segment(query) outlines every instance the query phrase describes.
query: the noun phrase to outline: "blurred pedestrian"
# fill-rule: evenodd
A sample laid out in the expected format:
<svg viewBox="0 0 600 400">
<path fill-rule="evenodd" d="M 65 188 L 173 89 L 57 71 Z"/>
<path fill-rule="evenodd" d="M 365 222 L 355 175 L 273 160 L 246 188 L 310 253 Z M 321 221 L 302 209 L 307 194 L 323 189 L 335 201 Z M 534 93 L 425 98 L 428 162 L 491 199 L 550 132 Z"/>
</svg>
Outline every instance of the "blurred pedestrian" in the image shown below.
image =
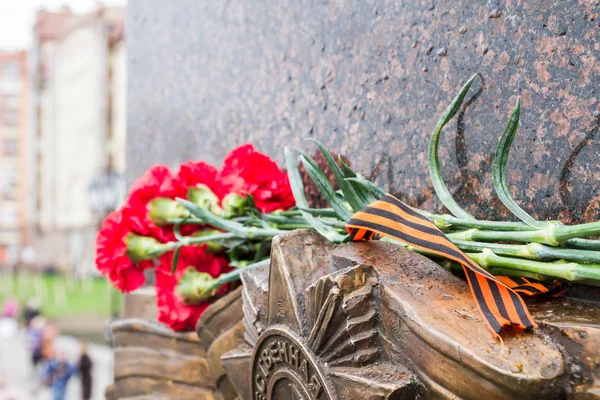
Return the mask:
<svg viewBox="0 0 600 400">
<path fill-rule="evenodd" d="M 15 336 L 18 332 L 18 324 L 15 318 L 17 314 L 18 304 L 16 300 L 10 298 L 5 300 L 3 307 L 3 311 L 2 316 L 0 319 L 0 338 L 9 338 Z"/>
<path fill-rule="evenodd" d="M 54 348 L 55 340 L 59 336 L 59 331 L 56 325 L 52 322 L 47 322 L 45 328 L 43 332 L 42 341 L 41 356 L 42 360 L 46 360 L 56 353 Z"/>
<path fill-rule="evenodd" d="M 11 298 L 9 298 L 5 300 L 3 307 L 3 317 L 8 318 L 16 318 L 18 311 L 18 304 L 16 300 Z"/>
<path fill-rule="evenodd" d="M 42 359 L 43 340 L 45 332 L 46 322 L 44 318 L 40 316 L 36 316 L 36 317 L 32 319 L 27 330 L 27 339 L 29 347 L 31 360 L 34 370 Z"/>
<path fill-rule="evenodd" d="M 82 396 L 82 400 L 87 400 L 91 399 L 92 387 L 92 368 L 93 364 L 89 356 L 88 351 L 88 344 L 84 341 L 81 346 L 81 351 L 78 368 L 81 380 Z"/>
<path fill-rule="evenodd" d="M 38 299 L 33 297 L 27 301 L 23 311 L 23 319 L 26 330 L 34 318 L 40 315 L 40 303 Z"/>
<path fill-rule="evenodd" d="M 52 392 L 52 400 L 65 400 L 67 387 L 69 380 L 76 371 L 76 367 L 67 361 L 65 353 L 62 351 L 57 351 L 56 356 L 52 355 L 45 362 L 42 372 L 42 380 L 46 386 L 50 387 Z"/>
</svg>

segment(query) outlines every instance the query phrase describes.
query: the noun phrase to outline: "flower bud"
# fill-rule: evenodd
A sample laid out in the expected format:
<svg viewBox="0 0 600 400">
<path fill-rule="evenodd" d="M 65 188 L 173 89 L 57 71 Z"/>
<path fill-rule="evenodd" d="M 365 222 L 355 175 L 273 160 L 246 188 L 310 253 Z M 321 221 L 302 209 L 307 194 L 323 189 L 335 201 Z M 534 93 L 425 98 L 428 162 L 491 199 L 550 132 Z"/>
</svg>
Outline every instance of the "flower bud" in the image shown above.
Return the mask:
<svg viewBox="0 0 600 400">
<path fill-rule="evenodd" d="M 245 197 L 234 193 L 230 193 L 223 198 L 222 205 L 224 212 L 224 218 L 232 218 L 244 215 L 244 213 L 248 207 L 248 199 Z"/>
<path fill-rule="evenodd" d="M 215 279 L 210 274 L 203 272 L 199 272 L 192 267 L 187 267 L 176 288 L 176 294 L 181 297 L 186 305 L 200 303 L 204 301 L 210 300 L 216 291 L 214 284 Z"/>
<path fill-rule="evenodd" d="M 216 215 L 220 215 L 222 213 L 222 209 L 219 205 L 219 199 L 209 187 L 203 184 L 199 184 L 195 186 L 188 188 L 187 195 L 187 199 L 201 208 L 209 211 Z"/>
<path fill-rule="evenodd" d="M 159 242 L 155 239 L 150 237 L 142 236 L 131 233 L 129 233 L 125 239 L 126 247 L 127 245 L 126 254 L 133 262 L 137 262 L 154 259 L 160 256 L 170 250 L 168 246 Z"/>
<path fill-rule="evenodd" d="M 234 261 L 230 261 L 230 265 L 235 267 L 236 268 L 242 269 L 251 264 L 253 264 L 253 261 L 247 260 L 232 260 Z"/>
<path fill-rule="evenodd" d="M 215 255 L 223 253 L 225 251 L 225 247 L 220 243 L 216 241 L 210 241 L 202 243 L 207 245 L 207 251 L 210 253 Z M 216 229 L 208 228 L 207 229 L 203 229 L 197 232 L 192 235 L 194 237 L 203 237 L 215 235 L 224 233 Z"/>
<path fill-rule="evenodd" d="M 175 200 L 163 197 L 159 197 L 150 201 L 148 206 L 149 214 L 148 214 L 152 221 L 158 226 L 170 225 L 169 219 L 175 219 L 189 217 L 189 212 Z"/>
</svg>

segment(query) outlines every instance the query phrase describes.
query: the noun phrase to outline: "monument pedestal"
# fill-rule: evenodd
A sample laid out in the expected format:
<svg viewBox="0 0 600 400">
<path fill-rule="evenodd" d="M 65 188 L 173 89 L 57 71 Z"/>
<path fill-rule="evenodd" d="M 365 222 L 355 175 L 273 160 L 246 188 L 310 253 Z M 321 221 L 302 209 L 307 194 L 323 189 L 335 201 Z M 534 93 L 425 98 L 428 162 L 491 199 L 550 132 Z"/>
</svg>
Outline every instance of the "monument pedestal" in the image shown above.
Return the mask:
<svg viewBox="0 0 600 400">
<path fill-rule="evenodd" d="M 536 299 L 528 302 L 531 313 L 540 326 L 532 332 L 505 335 L 502 342 L 495 340 L 481 320 L 466 283 L 423 256 L 389 243 L 369 242 L 334 245 L 313 231 L 300 230 L 276 238 L 273 243 L 270 266 L 242 272 L 243 286 L 216 301 L 203 314 L 194 333 L 176 333 L 155 322 L 154 291 L 143 290 L 127 296 L 124 319 L 112 325 L 115 347 L 115 383 L 110 398 L 127 399 L 149 398 L 190 399 L 330 399 L 334 400 L 439 398 L 444 399 L 518 399 L 561 398 L 584 399 L 600 398 L 600 305 L 598 293 L 592 288 L 576 297 Z"/>
<path fill-rule="evenodd" d="M 357 243 L 336 246 L 312 231 L 297 231 L 274 239 L 270 268 L 243 272 L 245 343 L 222 357 L 223 367 L 241 399 L 411 399 L 415 398 L 482 399 L 598 398 L 600 391 L 600 303 L 574 298 L 535 300 L 530 309 L 540 327 L 532 332 L 505 335 L 502 342 L 495 340 L 481 320 L 466 283 L 455 277 L 427 258 L 398 246 L 381 242 Z"/>
<path fill-rule="evenodd" d="M 234 398 L 235 394 L 221 366 L 220 358 L 222 354 L 238 346 L 244 334 L 241 328 L 242 306 L 240 289 L 234 291 L 213 303 L 205 312 L 200 320 L 198 332 L 179 333 L 171 330 L 156 321 L 155 293 L 153 288 L 146 288 L 126 295 L 124 318 L 111 325 L 114 341 L 114 384 L 107 392 L 107 398 L 116 399 L 143 399 L 220 400 Z"/>
</svg>

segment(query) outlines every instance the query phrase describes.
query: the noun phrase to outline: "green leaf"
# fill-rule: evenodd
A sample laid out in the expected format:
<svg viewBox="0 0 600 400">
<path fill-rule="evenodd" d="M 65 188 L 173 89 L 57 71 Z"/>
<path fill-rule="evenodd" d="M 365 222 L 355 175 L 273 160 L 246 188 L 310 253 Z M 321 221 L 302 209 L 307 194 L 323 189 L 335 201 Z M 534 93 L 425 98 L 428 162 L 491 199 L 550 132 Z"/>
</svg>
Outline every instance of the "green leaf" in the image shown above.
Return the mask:
<svg viewBox="0 0 600 400">
<path fill-rule="evenodd" d="M 338 154 L 338 161 L 340 164 L 341 168 L 344 178 L 356 177 L 357 175 L 343 160 L 342 156 Z"/>
<path fill-rule="evenodd" d="M 266 240 L 261 242 L 255 255 L 253 262 L 257 262 L 263 260 L 264 258 L 269 256 L 269 254 L 271 246 L 271 240 Z"/>
<path fill-rule="evenodd" d="M 337 214 L 333 208 L 316 209 L 299 207 L 300 210 L 304 212 L 308 213 L 314 216 L 319 217 L 321 216 L 333 218 L 339 218 Z"/>
<path fill-rule="evenodd" d="M 377 185 L 361 176 L 358 176 L 354 178 L 347 178 L 345 179 L 354 182 L 363 186 L 367 190 L 368 190 L 375 199 L 379 199 L 386 195 L 386 192 L 381 189 Z"/>
<path fill-rule="evenodd" d="M 233 221 L 224 219 L 219 217 L 207 210 L 202 209 L 196 204 L 181 198 L 175 199 L 186 208 L 189 212 L 209 225 L 216 227 L 235 234 L 242 237 L 248 237 L 248 230 L 243 225 Z"/>
<path fill-rule="evenodd" d="M 245 191 L 244 195 L 248 201 L 248 207 L 253 209 L 257 209 L 255 201 L 253 197 L 250 193 L 246 192 Z"/>
<path fill-rule="evenodd" d="M 329 166 L 333 174 L 338 185 L 343 193 L 346 200 L 355 212 L 360 211 L 369 204 L 362 199 L 351 184 L 345 180 L 344 175 L 328 150 L 326 149 L 324 145 L 315 139 L 310 138 L 306 139 L 313 142 L 318 146 L 320 151 L 323 155 Z"/>
<path fill-rule="evenodd" d="M 181 242 L 181 241 L 185 240 L 184 236 L 182 236 L 180 232 L 180 228 L 182 224 L 186 223 L 188 217 L 186 217 L 175 223 L 174 228 L 174 233 L 176 240 Z"/>
<path fill-rule="evenodd" d="M 179 259 L 182 246 L 179 246 L 175 249 L 172 260 L 171 275 L 174 275 L 176 271 Z"/>
<path fill-rule="evenodd" d="M 346 231 L 346 223 L 336 218 L 319 218 L 320 221 L 326 225 L 338 229 Z"/>
<path fill-rule="evenodd" d="M 465 84 L 449 106 L 445 110 L 432 133 L 429 145 L 428 154 L 428 161 L 429 173 L 436 193 L 446 208 L 455 216 L 459 218 L 474 220 L 475 218 L 462 208 L 456 202 L 453 198 L 443 179 L 440 166 L 438 151 L 440 134 L 445 125 L 449 122 L 459 109 L 470 87 L 477 75 L 475 73 Z"/>
<path fill-rule="evenodd" d="M 293 195 L 296 203 L 297 207 L 301 209 L 304 208 L 309 209 L 308 203 L 305 197 L 304 188 L 297 164 L 296 159 L 289 148 L 285 146 L 284 151 L 284 156 L 286 164 L 288 176 Z"/>
<path fill-rule="evenodd" d="M 304 194 L 304 188 L 298 167 L 296 158 L 292 152 L 288 147 L 284 147 L 284 155 L 290 184 L 297 206 L 308 223 L 319 233 L 333 242 L 341 242 L 344 237 L 336 232 L 336 231 L 328 227 L 320 221 L 304 210 L 310 209 Z"/>
<path fill-rule="evenodd" d="M 319 169 L 315 169 L 311 163 L 303 156 L 301 156 L 301 161 L 317 188 L 336 212 L 339 217 L 345 221 L 349 221 L 352 214 L 341 200 L 339 195 L 336 194 L 324 173 Z"/>
<path fill-rule="evenodd" d="M 520 115 L 520 98 L 518 98 L 508 123 L 498 143 L 496 150 L 492 167 L 493 173 L 493 181 L 495 189 L 502 203 L 516 216 L 523 222 L 532 227 L 536 227 L 540 228 L 546 225 L 546 223 L 537 221 L 521 208 L 512 197 L 508 184 L 507 171 L 507 165 L 510 149 L 517 132 Z"/>
<path fill-rule="evenodd" d="M 356 192 L 363 203 L 363 204 L 367 205 L 377 200 L 376 196 L 373 195 L 367 188 L 360 184 L 348 178 L 357 178 L 359 175 L 352 170 L 343 160 L 341 156 L 338 156 L 338 160 L 341 166 L 342 171 L 344 175 L 344 179 L 348 184 L 352 186 Z"/>
</svg>

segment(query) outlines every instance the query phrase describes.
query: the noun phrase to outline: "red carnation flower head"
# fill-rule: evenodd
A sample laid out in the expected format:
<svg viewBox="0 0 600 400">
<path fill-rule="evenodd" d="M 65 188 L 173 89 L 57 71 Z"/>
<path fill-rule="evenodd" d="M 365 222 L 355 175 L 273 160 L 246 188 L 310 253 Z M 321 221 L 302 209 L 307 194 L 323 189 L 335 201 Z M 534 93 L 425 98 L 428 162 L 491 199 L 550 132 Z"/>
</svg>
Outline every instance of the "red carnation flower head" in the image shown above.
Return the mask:
<svg viewBox="0 0 600 400">
<path fill-rule="evenodd" d="M 175 274 L 171 276 L 171 270 L 174 252 L 169 252 L 160 258 L 160 264 L 156 269 L 156 284 L 158 315 L 158 320 L 176 331 L 187 330 L 193 330 L 202 313 L 211 303 L 205 302 L 198 304 L 186 305 L 182 299 L 176 295 L 175 290 L 178 282 L 186 269 L 190 266 L 201 272 L 205 272 L 216 278 L 222 273 L 230 270 L 227 259 L 222 256 L 214 256 L 206 252 L 206 246 L 185 246 L 181 250 L 180 256 Z"/>
<path fill-rule="evenodd" d="M 248 193 L 254 198 L 257 208 L 266 213 L 279 209 L 285 210 L 295 206 L 295 201 L 291 189 L 288 177 L 270 157 L 257 151 L 252 144 L 245 144 L 230 152 L 226 157 L 221 174 L 222 192 L 218 195 L 222 198 L 229 193 L 235 193 L 239 194 Z"/>
<path fill-rule="evenodd" d="M 138 179 L 132 184 L 128 197 L 128 199 L 135 198 L 146 203 L 156 197 L 164 196 L 165 197 L 172 197 L 172 185 L 173 175 L 168 166 L 158 164 L 151 167 Z"/>
<path fill-rule="evenodd" d="M 148 205 L 150 201 L 158 197 L 163 197 L 174 198 L 174 192 L 172 183 L 173 175 L 168 167 L 164 165 L 155 165 L 148 169 L 140 178 L 136 180 L 132 186 L 123 208 L 124 212 L 130 220 L 133 231 L 141 235 L 152 237 L 164 243 L 174 239 L 171 227 L 160 227 L 153 223 L 148 212 Z"/>
<path fill-rule="evenodd" d="M 145 281 L 143 270 L 152 266 L 152 261 L 144 261 L 137 263 L 133 263 L 127 255 L 127 247 L 126 240 L 128 235 L 132 233 L 129 219 L 124 214 L 121 210 L 109 214 L 102 224 L 96 239 L 96 267 L 103 275 L 107 276 L 115 287 L 124 292 L 129 292 L 136 289 L 142 285 Z"/>
<path fill-rule="evenodd" d="M 172 180 L 172 190 L 174 197 L 186 198 L 189 187 L 194 187 L 199 184 L 205 185 L 211 190 L 216 193 L 221 191 L 220 188 L 219 173 L 216 167 L 202 161 L 194 161 L 190 160 L 185 163 L 180 165 L 179 169 Z"/>
</svg>

